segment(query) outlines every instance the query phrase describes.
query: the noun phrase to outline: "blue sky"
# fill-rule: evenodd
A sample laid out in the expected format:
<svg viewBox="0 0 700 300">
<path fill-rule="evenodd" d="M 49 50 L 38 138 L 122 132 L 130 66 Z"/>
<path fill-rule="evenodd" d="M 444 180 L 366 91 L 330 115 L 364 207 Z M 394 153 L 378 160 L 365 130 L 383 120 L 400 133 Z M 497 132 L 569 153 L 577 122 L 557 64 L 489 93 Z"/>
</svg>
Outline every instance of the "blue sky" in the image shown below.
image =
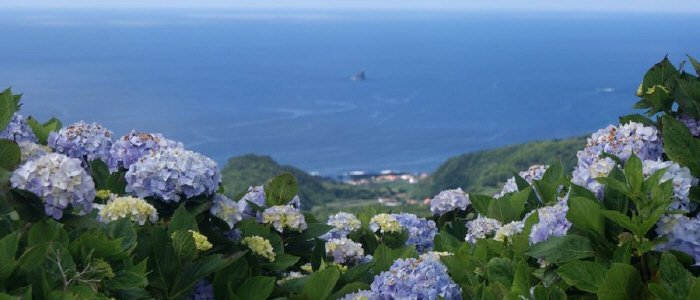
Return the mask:
<svg viewBox="0 0 700 300">
<path fill-rule="evenodd" d="M 1 0 L 0 8 L 16 7 L 35 8 L 57 8 L 61 7 L 84 8 L 163 8 L 167 7 L 196 8 L 282 9 L 377 9 L 381 10 L 400 9 L 471 10 L 516 10 L 539 11 L 554 10 L 577 11 L 622 12 L 671 12 L 700 13 L 700 1 L 686 0 L 583 0 L 579 1 L 561 0 L 482 0 L 478 1 L 468 0 L 353 0 L 349 1 L 329 0 L 68 0 L 64 1 L 56 0 Z"/>
</svg>

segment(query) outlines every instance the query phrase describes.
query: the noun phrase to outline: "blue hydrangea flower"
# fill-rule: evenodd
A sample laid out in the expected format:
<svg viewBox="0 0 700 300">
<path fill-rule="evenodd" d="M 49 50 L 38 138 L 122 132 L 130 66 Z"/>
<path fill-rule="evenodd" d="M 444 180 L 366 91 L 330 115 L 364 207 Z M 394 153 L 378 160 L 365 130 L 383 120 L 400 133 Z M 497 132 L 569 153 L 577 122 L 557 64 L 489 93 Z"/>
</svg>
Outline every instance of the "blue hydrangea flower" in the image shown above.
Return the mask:
<svg viewBox="0 0 700 300">
<path fill-rule="evenodd" d="M 112 145 L 112 132 L 96 123 L 89 124 L 81 121 L 56 132 L 51 132 L 48 138 L 48 145 L 54 152 L 64 154 L 70 157 L 77 158 L 82 161 L 83 166 L 87 166 L 90 161 L 98 159 L 108 162 L 109 152 Z"/>
<path fill-rule="evenodd" d="M 340 300 L 369 300 L 373 299 L 372 296 L 372 292 L 367 290 L 363 290 L 356 292 L 347 294 L 341 298 L 338 299 Z"/>
<path fill-rule="evenodd" d="M 539 222 L 532 226 L 529 238 L 530 244 L 535 244 L 547 240 L 552 236 L 561 236 L 566 234 L 572 225 L 566 218 L 566 214 L 568 211 L 568 207 L 566 201 L 562 201 L 552 206 L 548 206 L 538 209 Z"/>
<path fill-rule="evenodd" d="M 51 152 L 51 149 L 45 146 L 40 145 L 33 142 L 27 141 L 22 141 L 17 143 L 20 149 L 21 155 L 20 163 L 22 164 L 30 160 L 32 160 L 45 155 Z"/>
<path fill-rule="evenodd" d="M 531 186 L 535 180 L 541 180 L 549 165 L 534 165 L 529 167 L 526 171 L 519 172 L 519 176 L 526 180 Z M 494 198 L 499 198 L 509 193 L 518 192 L 519 190 L 516 182 L 515 177 L 510 177 L 506 182 L 501 192 L 494 195 Z"/>
<path fill-rule="evenodd" d="M 344 212 L 340 212 L 334 215 L 328 217 L 327 224 L 334 227 L 332 230 L 320 237 L 326 240 L 342 238 L 347 237 L 351 232 L 360 228 L 362 223 L 352 214 Z"/>
<path fill-rule="evenodd" d="M 242 206 L 238 203 L 233 201 L 225 196 L 220 194 L 215 194 L 212 199 L 212 206 L 210 209 L 210 213 L 215 216 L 227 222 L 230 228 L 233 228 L 237 222 L 241 221 L 243 218 L 242 212 L 243 210 Z"/>
<path fill-rule="evenodd" d="M 466 223 L 467 230 L 467 234 L 465 238 L 466 241 L 471 244 L 475 244 L 478 239 L 486 238 L 493 234 L 502 227 L 502 224 L 497 220 L 484 217 L 480 215 L 475 219 L 470 221 Z"/>
<path fill-rule="evenodd" d="M 188 300 L 214 300 L 213 286 L 211 282 L 207 279 L 203 279 L 196 283 L 195 288 Z"/>
<path fill-rule="evenodd" d="M 260 221 L 262 220 L 262 212 L 255 212 L 252 206 L 247 202 L 249 201 L 263 208 L 267 207 L 265 202 L 266 196 L 263 186 L 255 186 L 253 187 L 249 187 L 248 192 L 238 201 L 243 209 L 243 215 L 244 219 L 255 217 Z"/>
<path fill-rule="evenodd" d="M 430 209 L 432 213 L 440 216 L 450 211 L 455 210 L 466 210 L 467 206 L 471 204 L 469 197 L 461 188 L 456 188 L 458 189 L 445 190 L 441 192 L 433 198 L 430 202 Z"/>
<path fill-rule="evenodd" d="M 423 260 L 419 260 L 412 258 L 406 259 L 399 259 L 394 262 L 389 271 L 385 271 L 375 277 L 371 287 L 371 295 L 370 299 L 384 299 L 388 300 L 403 299 L 437 299 L 439 298 L 449 300 L 461 300 L 461 289 L 450 277 L 447 272 L 447 268 L 439 261 L 429 258 Z"/>
<path fill-rule="evenodd" d="M 46 214 L 56 219 L 61 219 L 64 210 L 70 206 L 74 209 L 86 214 L 91 211 L 96 192 L 93 180 L 81 165 L 81 161 L 61 154 L 49 153 L 33 160 L 28 161 L 15 170 L 11 178 L 11 184 L 13 188 L 28 190 L 43 200 Z"/>
<path fill-rule="evenodd" d="M 0 139 L 7 139 L 12 140 L 19 143 L 25 141 L 32 142 L 36 143 L 38 140 L 32 130 L 29 126 L 27 122 L 22 115 L 15 113 L 12 118 L 10 122 L 6 128 L 0 132 Z"/>
<path fill-rule="evenodd" d="M 424 218 L 420 218 L 415 215 L 416 214 L 403 213 L 399 214 L 394 214 L 395 217 L 402 229 L 406 230 L 408 234 L 408 238 L 406 242 L 406 246 L 415 245 L 418 253 L 423 253 L 432 249 L 433 247 L 433 242 L 434 238 L 437 233 L 437 228 L 435 222 L 432 220 L 428 220 Z"/>
<path fill-rule="evenodd" d="M 645 126 L 639 123 L 631 122 L 627 124 L 618 126 L 610 125 L 604 129 L 600 129 L 589 138 L 584 149 L 577 152 L 578 163 L 573 173 L 572 183 L 589 188 L 602 200 L 603 194 L 603 186 L 593 182 L 596 178 L 591 175 L 591 166 L 595 163 L 601 163 L 600 156 L 605 153 L 614 155 L 618 157 L 624 162 L 634 153 L 642 160 L 656 160 L 662 157 L 663 151 L 663 146 L 661 136 L 658 130 L 652 126 Z"/>
<path fill-rule="evenodd" d="M 325 243 L 326 254 L 332 256 L 335 263 L 352 266 L 363 261 L 364 257 L 364 249 L 362 248 L 362 244 L 353 241 L 349 239 L 343 237 L 338 239 L 332 239 Z"/>
<path fill-rule="evenodd" d="M 131 164 L 136 163 L 142 156 L 149 154 L 153 151 L 157 151 L 162 148 L 169 147 L 184 148 L 183 144 L 165 139 L 160 133 L 150 134 L 132 130 L 130 134 L 123 137 L 114 142 L 109 151 L 109 156 L 107 162 L 111 172 L 116 172 L 120 166 L 128 170 Z"/>
<path fill-rule="evenodd" d="M 165 148 L 142 157 L 139 161 L 131 165 L 125 176 L 127 183 L 126 191 L 135 195 L 140 198 L 156 197 L 165 202 L 178 202 L 183 194 L 187 198 L 202 195 L 211 195 L 216 192 L 221 181 L 221 175 L 215 162 L 209 158 L 198 153 L 180 148 Z"/>
<path fill-rule="evenodd" d="M 643 163 L 643 172 L 644 178 L 646 178 L 657 171 L 664 168 L 668 168 L 666 172 L 661 178 L 660 183 L 662 183 L 672 179 L 674 192 L 674 201 L 669 208 L 669 210 L 680 210 L 693 211 L 697 207 L 697 203 L 691 202 L 689 198 L 690 191 L 690 187 L 698 185 L 698 178 L 694 178 L 687 167 L 683 167 L 671 161 L 651 160 L 645 160 Z"/>
<path fill-rule="evenodd" d="M 695 259 L 695 265 L 700 265 L 700 219 L 697 217 L 690 218 L 682 215 L 666 215 L 666 220 L 660 227 L 666 227 L 661 229 L 657 228 L 657 232 L 661 231 L 662 234 L 668 238 L 668 242 L 657 246 L 657 251 L 676 250 L 684 252 L 691 256 Z"/>
<path fill-rule="evenodd" d="M 693 136 L 697 137 L 700 136 L 700 120 L 696 119 L 689 115 L 685 113 L 680 113 L 676 118 L 684 124 L 685 124 Z"/>
</svg>

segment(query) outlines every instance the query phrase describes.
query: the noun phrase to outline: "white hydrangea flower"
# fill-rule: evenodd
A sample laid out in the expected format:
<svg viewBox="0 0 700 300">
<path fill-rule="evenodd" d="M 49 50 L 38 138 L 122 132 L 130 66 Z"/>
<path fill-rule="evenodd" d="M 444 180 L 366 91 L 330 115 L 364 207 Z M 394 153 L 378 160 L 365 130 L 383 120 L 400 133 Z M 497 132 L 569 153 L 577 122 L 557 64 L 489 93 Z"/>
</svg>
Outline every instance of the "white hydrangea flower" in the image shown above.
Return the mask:
<svg viewBox="0 0 700 300">
<path fill-rule="evenodd" d="M 157 209 L 144 200 L 128 196 L 125 197 L 119 197 L 109 202 L 102 208 L 100 210 L 98 214 L 99 218 L 102 222 L 108 223 L 123 218 L 128 218 L 136 222 L 140 225 L 144 225 L 149 220 L 154 224 L 158 219 Z"/>
<path fill-rule="evenodd" d="M 304 215 L 300 213 L 293 207 L 286 205 L 282 205 L 278 206 L 273 206 L 268 208 L 263 212 L 262 216 L 264 224 L 271 224 L 278 232 L 282 233 L 285 228 L 300 232 L 307 228 Z"/>
</svg>

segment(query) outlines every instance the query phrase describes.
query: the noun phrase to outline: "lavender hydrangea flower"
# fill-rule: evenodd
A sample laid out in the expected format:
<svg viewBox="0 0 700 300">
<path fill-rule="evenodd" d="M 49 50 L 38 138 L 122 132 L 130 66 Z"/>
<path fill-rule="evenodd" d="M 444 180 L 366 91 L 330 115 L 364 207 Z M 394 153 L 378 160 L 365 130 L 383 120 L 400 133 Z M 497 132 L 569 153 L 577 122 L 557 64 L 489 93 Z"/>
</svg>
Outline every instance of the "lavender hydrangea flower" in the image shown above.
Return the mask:
<svg viewBox="0 0 700 300">
<path fill-rule="evenodd" d="M 375 277 L 371 287 L 371 295 L 370 299 L 384 299 L 388 300 L 401 299 L 434 299 L 461 300 L 461 289 L 450 277 L 447 272 L 447 268 L 440 262 L 436 260 L 428 258 L 423 260 L 419 260 L 412 258 L 406 259 L 399 259 L 394 262 L 389 271 L 385 271 Z"/>
<path fill-rule="evenodd" d="M 54 152 L 64 154 L 70 157 L 80 159 L 84 167 L 91 161 L 98 159 L 108 162 L 109 152 L 112 145 L 112 132 L 96 123 L 89 124 L 81 121 L 56 132 L 51 132 L 48 138 L 48 146 L 54 150 Z"/>
<path fill-rule="evenodd" d="M 514 221 L 504 225 L 497 230 L 496 231 L 494 236 L 494 240 L 503 242 L 507 238 L 523 232 L 524 228 L 524 221 Z"/>
<path fill-rule="evenodd" d="M 466 241 L 471 244 L 475 244 L 478 238 L 479 239 L 485 238 L 494 233 L 503 226 L 498 220 L 487 218 L 479 215 L 476 219 L 470 221 L 466 223 L 467 230 L 467 234 L 465 238 Z"/>
<path fill-rule="evenodd" d="M 157 151 L 162 148 L 170 147 L 179 148 L 184 148 L 183 144 L 165 139 L 160 133 L 150 134 L 132 130 L 130 134 L 122 137 L 113 143 L 109 151 L 109 156 L 107 162 L 111 172 L 117 171 L 119 167 L 123 167 L 124 169 L 128 170 L 131 164 L 136 163 L 139 159 L 153 151 Z"/>
<path fill-rule="evenodd" d="M 631 122 L 627 124 L 618 126 L 610 125 L 604 129 L 600 129 L 589 138 L 584 149 L 577 152 L 578 163 L 573 173 L 572 183 L 589 188 L 602 200 L 603 194 L 603 186 L 594 182 L 596 178 L 591 175 L 591 166 L 595 163 L 601 163 L 600 156 L 604 153 L 615 155 L 625 162 L 633 153 L 642 160 L 656 160 L 660 158 L 663 153 L 663 146 L 660 133 L 654 126 L 645 126 L 639 123 Z"/>
<path fill-rule="evenodd" d="M 553 236 L 561 236 L 566 234 L 572 225 L 566 218 L 566 215 L 568 211 L 568 207 L 566 201 L 562 201 L 552 206 L 548 206 L 538 209 L 539 222 L 532 226 L 529 238 L 530 244 L 535 244 L 547 240 Z"/>
<path fill-rule="evenodd" d="M 188 300 L 214 300 L 213 285 L 208 279 L 203 279 L 196 283 L 195 288 L 191 295 L 189 296 Z"/>
<path fill-rule="evenodd" d="M 332 239 L 325 243 L 326 254 L 332 256 L 335 263 L 352 266 L 358 263 L 363 261 L 364 257 L 364 249 L 362 248 L 362 244 L 358 243 L 346 238 L 340 238 L 338 239 Z"/>
<path fill-rule="evenodd" d="M 685 113 L 680 113 L 676 118 L 680 121 L 688 128 L 692 135 L 696 137 L 700 136 L 700 120 L 696 119 L 689 115 Z"/>
<path fill-rule="evenodd" d="M 142 157 L 139 161 L 131 165 L 125 176 L 127 183 L 126 191 L 132 193 L 140 198 L 151 197 L 156 197 L 165 202 L 178 202 L 182 195 L 188 198 L 200 195 L 210 195 L 217 191 L 221 176 L 216 163 L 209 158 L 198 153 L 180 148 L 166 148 Z"/>
<path fill-rule="evenodd" d="M 260 221 L 262 218 L 262 212 L 255 212 L 252 206 L 247 202 L 249 201 L 253 203 L 258 206 L 265 208 L 266 206 L 266 195 L 263 186 L 255 186 L 253 187 L 249 187 L 247 192 L 238 202 L 243 209 L 242 213 L 244 219 L 255 217 Z"/>
<path fill-rule="evenodd" d="M 471 204 L 469 197 L 460 187 L 456 189 L 446 190 L 441 192 L 433 198 L 430 202 L 430 209 L 432 213 L 438 215 L 442 215 L 450 211 L 455 210 L 466 210 L 467 206 Z"/>
<path fill-rule="evenodd" d="M 32 160 L 45 155 L 51 152 L 51 149 L 45 146 L 40 145 L 33 142 L 27 141 L 22 141 L 17 143 L 20 149 L 21 155 L 20 163 L 22 164 L 28 162 L 26 161 Z"/>
<path fill-rule="evenodd" d="M 532 165 L 525 171 L 519 172 L 518 175 L 524 179 L 531 185 L 533 184 L 534 180 L 541 180 L 549 165 Z M 498 193 L 494 195 L 494 198 L 500 198 L 505 195 L 509 193 L 518 192 L 519 190 L 516 182 L 515 177 L 510 177 L 506 182 L 502 190 Z"/>
<path fill-rule="evenodd" d="M 326 240 L 342 238 L 347 237 L 351 232 L 360 228 L 362 223 L 352 214 L 344 212 L 340 212 L 334 215 L 328 217 L 327 225 L 335 227 L 327 233 L 320 237 L 321 238 Z"/>
<path fill-rule="evenodd" d="M 92 204 L 96 194 L 93 180 L 82 167 L 80 160 L 68 157 L 64 155 L 55 153 L 50 153 L 25 163 L 15 170 L 11 178 L 11 184 L 13 188 L 28 190 L 43 200 L 46 214 L 56 219 L 60 219 L 69 205 L 73 208 L 85 213 L 90 212 L 92 208 Z"/>
<path fill-rule="evenodd" d="M 437 228 L 435 222 L 432 220 L 428 220 L 424 218 L 420 218 L 415 215 L 416 214 L 403 213 L 399 214 L 395 214 L 396 219 L 401 227 L 408 232 L 408 238 L 406 242 L 406 246 L 415 245 L 418 253 L 423 253 L 432 249 L 433 247 L 433 242 L 434 238 L 437 233 Z"/>
<path fill-rule="evenodd" d="M 282 233 L 285 228 L 295 231 L 301 232 L 307 228 L 304 215 L 302 214 L 295 208 L 287 205 L 282 205 L 280 206 L 273 206 L 268 208 L 263 212 L 262 216 L 264 224 L 271 224 L 278 232 Z"/>
<path fill-rule="evenodd" d="M 0 132 L 0 139 L 8 139 L 19 143 L 24 141 L 36 143 L 38 140 L 32 130 L 29 126 L 27 122 L 22 115 L 15 113 L 6 128 Z"/>
<path fill-rule="evenodd" d="M 657 246 L 657 251 L 675 250 L 684 252 L 691 256 L 695 259 L 695 265 L 700 265 L 700 220 L 696 217 L 691 218 L 681 215 L 666 215 L 667 219 L 660 227 L 666 227 L 660 230 L 657 226 L 657 232 L 662 231 L 663 235 L 668 238 L 668 242 Z"/>
<path fill-rule="evenodd" d="M 672 179 L 674 192 L 674 202 L 670 205 L 669 210 L 681 210 L 694 211 L 698 204 L 689 201 L 690 187 L 698 185 L 699 180 L 691 175 L 690 170 L 686 167 L 682 167 L 676 163 L 671 161 L 651 160 L 645 160 L 643 163 L 643 175 L 645 179 L 655 172 L 664 168 L 668 168 L 659 181 L 662 183 Z"/>
<path fill-rule="evenodd" d="M 372 296 L 373 295 L 371 291 L 366 290 L 362 290 L 357 292 L 347 294 L 341 298 L 338 299 L 340 300 L 368 300 L 373 299 Z"/>
<path fill-rule="evenodd" d="M 242 212 L 243 210 L 242 206 L 238 203 L 233 201 L 227 197 L 223 195 L 219 194 L 215 194 L 212 199 L 212 206 L 210 209 L 210 213 L 215 216 L 223 220 L 228 224 L 230 228 L 233 228 L 237 222 L 241 221 L 243 218 Z"/>
</svg>

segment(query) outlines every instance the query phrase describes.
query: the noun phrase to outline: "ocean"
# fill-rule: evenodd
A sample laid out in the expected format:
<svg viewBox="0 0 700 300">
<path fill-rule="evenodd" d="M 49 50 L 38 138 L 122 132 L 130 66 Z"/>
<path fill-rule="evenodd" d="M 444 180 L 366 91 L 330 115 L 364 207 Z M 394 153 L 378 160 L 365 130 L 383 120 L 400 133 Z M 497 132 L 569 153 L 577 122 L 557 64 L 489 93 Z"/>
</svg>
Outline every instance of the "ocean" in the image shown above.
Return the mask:
<svg viewBox="0 0 700 300">
<path fill-rule="evenodd" d="M 248 153 L 269 155 L 281 163 L 331 176 L 354 170 L 377 171 L 387 169 L 410 172 L 430 172 L 449 157 L 473 151 L 529 141 L 587 135 L 609 124 L 616 124 L 618 116 L 633 113 L 634 94 L 646 70 L 667 55 L 678 65 L 686 53 L 700 57 L 700 32 L 696 15 L 614 14 L 597 13 L 357 11 L 273 11 L 195 10 L 3 9 L 0 21 L 0 87 L 12 86 L 15 93 L 24 93 L 22 113 L 44 120 L 54 115 L 67 125 L 80 120 L 97 121 L 121 137 L 133 129 L 158 132 L 216 160 L 222 167 L 230 157 Z M 364 69 L 367 80 L 354 82 L 349 78 Z"/>
</svg>

